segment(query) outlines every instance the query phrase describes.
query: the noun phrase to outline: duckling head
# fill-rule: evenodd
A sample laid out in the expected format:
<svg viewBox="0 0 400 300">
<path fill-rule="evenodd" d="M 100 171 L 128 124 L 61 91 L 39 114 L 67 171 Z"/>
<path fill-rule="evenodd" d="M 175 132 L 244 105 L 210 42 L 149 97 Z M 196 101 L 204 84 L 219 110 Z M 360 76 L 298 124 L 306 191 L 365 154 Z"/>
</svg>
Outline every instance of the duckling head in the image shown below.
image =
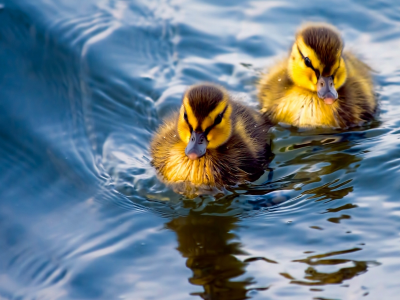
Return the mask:
<svg viewBox="0 0 400 300">
<path fill-rule="evenodd" d="M 337 91 L 345 82 L 347 75 L 345 63 L 342 57 L 342 52 L 344 44 L 339 33 L 335 27 L 325 24 L 316 24 L 309 24 L 300 29 L 296 36 L 295 42 L 293 45 L 288 65 L 289 75 L 296 85 L 317 93 L 319 98 L 329 105 L 333 104 L 339 96 Z"/>
<path fill-rule="evenodd" d="M 208 149 L 215 149 L 227 141 L 231 135 L 232 129 L 232 124 L 231 117 L 232 109 L 227 91 L 224 88 L 208 83 L 193 86 L 188 89 L 184 95 L 177 127 L 180 139 L 186 144 L 185 153 L 190 160 L 195 160 L 205 155 Z"/>
</svg>

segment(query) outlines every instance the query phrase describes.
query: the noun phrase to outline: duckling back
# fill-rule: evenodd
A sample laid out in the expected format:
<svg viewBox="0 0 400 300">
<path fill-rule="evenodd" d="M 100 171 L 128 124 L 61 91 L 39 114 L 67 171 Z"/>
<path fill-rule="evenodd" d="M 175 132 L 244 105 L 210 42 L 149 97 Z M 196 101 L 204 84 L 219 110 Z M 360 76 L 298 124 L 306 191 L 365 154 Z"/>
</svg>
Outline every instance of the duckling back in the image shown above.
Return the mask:
<svg viewBox="0 0 400 300">
<path fill-rule="evenodd" d="M 374 90 L 374 85 L 371 72 L 371 68 L 366 64 L 360 60 L 351 52 L 345 52 L 343 56 L 347 66 L 348 77 L 344 85 L 340 88 L 339 92 L 340 96 L 339 100 L 340 106 L 339 115 L 342 115 L 344 123 L 348 126 L 361 124 L 366 121 L 372 120 L 376 114 L 377 106 L 377 101 Z"/>
<path fill-rule="evenodd" d="M 191 87 L 185 95 L 180 112 L 174 114 L 161 125 L 151 144 L 152 163 L 162 180 L 168 184 L 178 186 L 210 187 L 221 188 L 226 185 L 233 185 L 255 180 L 262 175 L 270 153 L 270 147 L 268 131 L 270 126 L 260 114 L 240 103 L 233 101 L 223 88 L 209 84 L 204 84 Z M 203 110 L 200 115 L 196 110 L 199 106 L 203 109 L 208 106 L 197 103 L 193 105 L 194 99 L 188 99 L 188 96 L 193 95 L 193 88 L 198 92 L 206 86 L 207 94 L 215 90 L 215 94 L 222 93 L 218 102 L 205 114 Z M 203 155 L 193 157 L 190 152 L 193 147 L 193 139 L 198 137 L 205 137 L 206 150 Z M 200 101 L 207 101 L 207 98 L 199 97 Z M 204 147 L 203 144 L 194 146 Z"/>
<path fill-rule="evenodd" d="M 244 164 L 252 168 L 257 167 L 256 160 L 263 162 L 268 158 L 271 153 L 270 144 L 270 135 L 268 134 L 271 124 L 264 119 L 259 113 L 254 110 L 239 103 L 232 101 L 233 109 L 233 123 L 234 131 L 232 135 L 232 141 L 237 140 L 239 148 L 243 147 L 247 153 L 243 156 Z M 245 159 L 251 159 L 255 162 L 247 164 Z"/>
</svg>

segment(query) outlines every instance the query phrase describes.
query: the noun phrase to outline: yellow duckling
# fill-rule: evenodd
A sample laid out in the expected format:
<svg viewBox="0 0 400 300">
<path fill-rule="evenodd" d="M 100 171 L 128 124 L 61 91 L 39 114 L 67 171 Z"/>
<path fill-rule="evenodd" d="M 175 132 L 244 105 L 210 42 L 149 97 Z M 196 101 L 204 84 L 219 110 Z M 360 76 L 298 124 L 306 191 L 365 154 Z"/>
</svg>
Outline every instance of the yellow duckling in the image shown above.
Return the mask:
<svg viewBox="0 0 400 300">
<path fill-rule="evenodd" d="M 208 83 L 191 86 L 184 95 L 181 110 L 170 117 L 158 130 L 153 139 L 151 146 L 152 164 L 158 172 L 164 182 L 171 184 L 184 184 L 184 186 L 221 188 L 226 185 L 233 185 L 255 180 L 262 175 L 269 153 L 269 137 L 267 133 L 270 126 L 266 122 L 259 113 L 231 99 L 227 92 L 224 88 Z"/>
<path fill-rule="evenodd" d="M 289 57 L 276 65 L 264 76 L 260 79 L 258 96 L 262 106 L 262 111 L 274 125 L 280 122 L 300 127 L 331 127 L 344 128 L 361 124 L 372 119 L 377 108 L 377 103 L 374 93 L 370 68 L 349 52 L 343 52 L 343 42 L 337 29 L 327 24 L 312 23 L 301 28 L 298 32 Z"/>
</svg>

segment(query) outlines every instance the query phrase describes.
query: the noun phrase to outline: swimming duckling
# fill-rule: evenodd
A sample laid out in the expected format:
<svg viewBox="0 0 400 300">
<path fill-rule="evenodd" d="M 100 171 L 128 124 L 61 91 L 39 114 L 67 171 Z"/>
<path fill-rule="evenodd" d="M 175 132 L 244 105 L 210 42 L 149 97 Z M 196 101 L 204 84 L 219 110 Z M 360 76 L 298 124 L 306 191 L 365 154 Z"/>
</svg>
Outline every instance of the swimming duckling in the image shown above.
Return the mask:
<svg viewBox="0 0 400 300">
<path fill-rule="evenodd" d="M 263 174 L 264 166 L 267 161 L 269 146 L 269 137 L 267 133 L 270 126 L 266 122 L 259 113 L 231 99 L 226 90 L 220 86 L 205 83 L 190 87 L 184 95 L 180 111 L 174 114 L 160 127 L 155 135 L 151 144 L 152 165 L 156 168 L 163 181 L 170 184 L 179 183 L 196 187 L 201 186 L 205 187 L 220 188 L 226 185 L 233 185 L 255 180 Z"/>
<path fill-rule="evenodd" d="M 296 36 L 289 58 L 272 67 L 268 74 L 260 79 L 258 96 L 262 106 L 262 112 L 275 124 L 280 122 L 300 127 L 331 127 L 344 128 L 361 124 L 372 119 L 377 108 L 377 102 L 374 94 L 370 68 L 349 52 L 342 52 L 343 42 L 337 29 L 332 26 L 325 24 L 314 23 L 307 25 L 300 29 Z"/>
</svg>

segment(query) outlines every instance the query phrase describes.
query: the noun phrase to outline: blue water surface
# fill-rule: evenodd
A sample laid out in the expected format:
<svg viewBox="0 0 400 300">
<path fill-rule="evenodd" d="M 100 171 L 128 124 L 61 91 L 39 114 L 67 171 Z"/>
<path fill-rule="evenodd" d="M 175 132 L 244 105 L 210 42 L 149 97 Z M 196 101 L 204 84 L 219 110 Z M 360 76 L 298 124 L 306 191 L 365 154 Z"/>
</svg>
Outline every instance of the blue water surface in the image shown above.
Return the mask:
<svg viewBox="0 0 400 300">
<path fill-rule="evenodd" d="M 400 99 L 400 3 L 396 1 L 313 1 L 107 0 L 35 0 L 0 0 L 0 299 L 376 299 L 398 299 L 400 271 Z M 150 164 L 149 143 L 161 120 L 179 107 L 182 95 L 187 86 L 202 81 L 216 82 L 228 88 L 236 98 L 257 108 L 255 83 L 260 72 L 287 54 L 297 27 L 307 21 L 331 22 L 342 32 L 346 45 L 373 67 L 380 112 L 378 119 L 367 126 L 346 131 L 307 131 L 277 126 L 272 129 L 274 158 L 264 176 L 252 184 L 229 188 L 226 195 L 206 196 L 189 199 L 177 194 L 158 180 Z"/>
</svg>

